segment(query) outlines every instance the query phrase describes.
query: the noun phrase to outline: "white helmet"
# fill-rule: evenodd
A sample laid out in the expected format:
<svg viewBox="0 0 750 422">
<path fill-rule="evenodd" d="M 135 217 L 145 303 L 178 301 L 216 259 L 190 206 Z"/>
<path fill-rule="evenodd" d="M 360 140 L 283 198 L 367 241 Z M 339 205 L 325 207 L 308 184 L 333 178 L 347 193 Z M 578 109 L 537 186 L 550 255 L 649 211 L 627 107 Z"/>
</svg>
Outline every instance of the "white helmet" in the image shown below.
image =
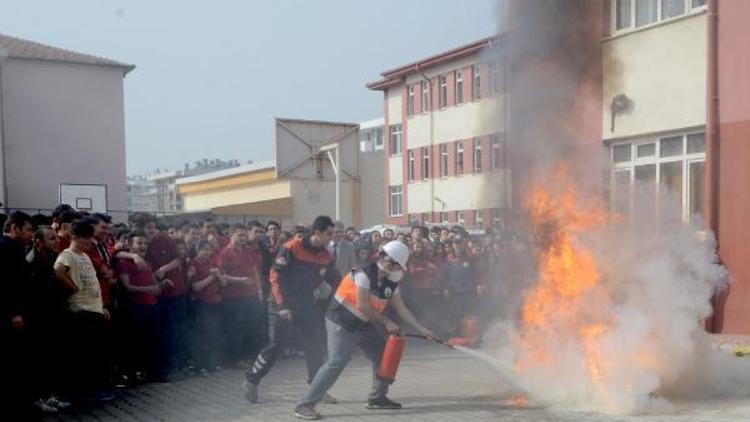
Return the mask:
<svg viewBox="0 0 750 422">
<path fill-rule="evenodd" d="M 382 247 L 382 251 L 389 257 L 400 265 L 403 270 L 407 270 L 407 264 L 409 256 L 409 248 L 403 242 L 396 240 L 389 242 Z"/>
</svg>

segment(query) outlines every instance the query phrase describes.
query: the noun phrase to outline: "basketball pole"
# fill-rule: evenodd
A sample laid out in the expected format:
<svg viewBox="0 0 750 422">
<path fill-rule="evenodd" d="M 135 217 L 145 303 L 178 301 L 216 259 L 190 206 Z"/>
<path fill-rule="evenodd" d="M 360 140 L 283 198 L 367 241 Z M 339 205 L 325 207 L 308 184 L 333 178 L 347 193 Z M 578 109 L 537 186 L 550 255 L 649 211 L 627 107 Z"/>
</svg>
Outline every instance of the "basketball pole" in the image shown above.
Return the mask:
<svg viewBox="0 0 750 422">
<path fill-rule="evenodd" d="M 335 175 L 335 217 L 336 221 L 340 221 L 341 217 L 341 205 L 340 201 L 341 196 L 340 157 L 340 146 L 339 142 L 333 143 L 335 144 L 323 146 L 320 150 L 322 152 L 326 152 L 327 157 L 331 164 Z M 335 154 L 335 160 L 334 157 L 334 152 Z"/>
</svg>

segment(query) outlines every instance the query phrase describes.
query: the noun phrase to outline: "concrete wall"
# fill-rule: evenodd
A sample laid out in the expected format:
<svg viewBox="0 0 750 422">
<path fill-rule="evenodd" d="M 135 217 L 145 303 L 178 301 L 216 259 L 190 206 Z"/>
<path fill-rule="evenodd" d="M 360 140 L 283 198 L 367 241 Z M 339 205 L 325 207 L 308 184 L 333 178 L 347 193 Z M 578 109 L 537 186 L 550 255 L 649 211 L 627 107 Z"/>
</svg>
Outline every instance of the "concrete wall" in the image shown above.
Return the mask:
<svg viewBox="0 0 750 422">
<path fill-rule="evenodd" d="M 750 260 L 750 226 L 748 222 L 750 207 L 750 42 L 750 2 L 740 1 L 720 1 L 719 6 L 719 74 L 720 126 L 719 185 L 719 251 L 722 261 L 729 271 L 731 279 L 729 293 L 723 306 L 719 306 L 719 331 L 729 334 L 750 334 Z"/>
<path fill-rule="evenodd" d="M 381 150 L 364 153 L 360 153 L 360 167 L 361 184 L 360 188 L 361 202 L 361 227 L 370 227 L 376 224 L 382 224 L 385 220 L 385 209 L 383 204 L 385 203 L 385 174 L 384 151 Z"/>
<path fill-rule="evenodd" d="M 483 98 L 479 101 L 469 102 L 435 111 L 433 116 L 434 122 L 434 143 L 436 144 L 477 137 L 503 131 L 505 127 L 502 117 L 504 113 L 503 107 L 505 102 L 504 96 L 500 95 L 495 97 Z M 430 132 L 431 118 L 429 113 L 412 116 L 408 121 L 409 148 L 411 149 L 430 145 Z"/>
<path fill-rule="evenodd" d="M 388 117 L 388 124 L 393 125 L 402 123 L 402 113 L 403 107 L 402 103 L 401 86 L 397 87 L 387 89 L 387 94 L 386 102 Z M 389 142 L 390 136 L 390 130 L 386 126 L 384 135 L 387 143 Z"/>
<path fill-rule="evenodd" d="M 445 207 L 440 203 L 434 203 L 434 212 L 497 208 L 507 207 L 507 179 L 509 175 L 507 171 L 495 171 L 478 174 L 466 174 L 461 176 L 434 180 L 434 196 L 445 202 Z M 431 182 L 427 180 L 407 184 L 408 194 L 408 213 L 427 213 L 432 211 L 430 194 Z"/>
<path fill-rule="evenodd" d="M 123 70 L 119 68 L 12 59 L 3 64 L 2 77 L 4 99 L 6 166 L 7 164 L 8 208 L 53 208 L 58 204 L 59 184 L 103 184 L 107 186 L 107 206 L 109 210 L 125 210 L 127 206 L 123 82 Z"/>
<path fill-rule="evenodd" d="M 704 125 L 706 113 L 706 12 L 690 15 L 684 18 L 607 39 L 603 42 L 604 74 L 602 102 L 602 138 L 609 139 Z M 615 130 L 611 132 L 611 116 L 610 105 L 614 96 L 623 93 L 632 100 L 632 109 L 616 116 Z"/>
</svg>

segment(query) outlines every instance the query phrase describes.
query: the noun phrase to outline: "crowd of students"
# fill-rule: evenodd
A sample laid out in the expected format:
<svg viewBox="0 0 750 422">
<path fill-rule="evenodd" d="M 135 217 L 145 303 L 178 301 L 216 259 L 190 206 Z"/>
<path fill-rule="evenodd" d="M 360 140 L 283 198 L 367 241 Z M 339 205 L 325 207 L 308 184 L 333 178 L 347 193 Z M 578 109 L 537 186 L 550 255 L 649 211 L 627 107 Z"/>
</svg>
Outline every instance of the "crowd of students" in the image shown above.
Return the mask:
<svg viewBox="0 0 750 422">
<path fill-rule="evenodd" d="M 210 219 L 163 228 L 152 214 L 138 214 L 127 224 L 114 224 L 109 215 L 80 213 L 63 204 L 48 217 L 15 212 L 5 217 L 0 244 L 0 264 L 4 270 L 0 308 L 0 340 L 3 344 L 0 361 L 8 408 L 24 411 L 52 413 L 78 404 L 107 401 L 115 398 L 114 389 L 146 382 L 175 382 L 189 376 L 207 376 L 226 367 L 248 369 L 247 381 L 256 387 L 279 356 L 301 350 L 307 360 L 310 380 L 325 357 L 325 342 L 307 340 L 303 338 L 321 327 L 326 305 L 342 276 L 375 261 L 384 243 L 399 239 L 412 251 L 402 286 L 403 297 L 419 319 L 439 336 L 460 335 L 461 320 L 472 314 L 487 322 L 501 312 L 496 299 L 505 293 L 512 275 L 506 268 L 523 270 L 524 240 L 510 233 L 490 230 L 482 236 L 472 236 L 460 227 L 416 227 L 409 233 L 397 233 L 391 229 L 359 232 L 321 216 L 310 226 L 297 226 L 287 232 L 275 221 L 225 225 Z M 317 303 L 304 318 L 291 316 L 278 304 L 296 300 L 288 287 L 282 300 L 277 271 L 291 260 L 310 262 L 298 273 L 283 277 L 309 278 L 310 293 Z M 284 321 L 293 321 L 299 330 L 284 330 Z M 303 328 L 305 321 L 319 319 L 321 324 Z M 253 389 L 248 401 L 257 401 L 257 390 Z M 332 230 L 328 238 L 323 233 L 329 224 Z"/>
</svg>

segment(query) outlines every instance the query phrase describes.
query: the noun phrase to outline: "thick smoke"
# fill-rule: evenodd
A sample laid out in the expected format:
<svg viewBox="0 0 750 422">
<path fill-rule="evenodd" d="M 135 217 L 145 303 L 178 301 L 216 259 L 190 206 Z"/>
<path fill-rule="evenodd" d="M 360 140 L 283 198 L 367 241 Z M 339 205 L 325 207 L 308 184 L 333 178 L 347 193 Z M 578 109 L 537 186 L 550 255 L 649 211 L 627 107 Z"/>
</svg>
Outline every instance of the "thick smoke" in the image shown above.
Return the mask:
<svg viewBox="0 0 750 422">
<path fill-rule="evenodd" d="M 633 187 L 633 206 L 627 216 L 609 215 L 609 164 L 605 148 L 601 143 L 601 78 L 618 75 L 601 75 L 601 43 L 604 20 L 603 1 L 575 0 L 511 0 L 499 8 L 506 40 L 493 54 L 510 62 L 510 70 L 506 78 L 510 100 L 510 129 L 507 136 L 516 207 L 534 184 L 544 186 L 554 198 L 571 187 L 552 175 L 564 163 L 576 188 L 575 200 L 582 209 L 598 201 L 607 215 L 605 224 L 596 224 L 571 234 L 574 248 L 591 252 L 600 275 L 598 284 L 580 296 L 581 309 L 591 310 L 577 314 L 573 322 L 564 318 L 552 322 L 540 348 L 554 353 L 520 368 L 520 361 L 529 361 L 523 339 L 527 328 L 520 319 L 520 307 L 534 286 L 536 274 L 512 281 L 500 306 L 513 311 L 485 336 L 484 349 L 499 358 L 503 367 L 516 367 L 513 385 L 527 392 L 532 400 L 544 405 L 616 413 L 639 412 L 663 398 L 696 397 L 748 392 L 735 380 L 748 379 L 750 370 L 744 362 L 714 350 L 700 324 L 712 311 L 709 298 L 728 281 L 726 273 L 718 263 L 713 235 L 702 230 L 701 222 L 686 224 L 682 221 L 680 202 L 666 191 L 654 192 L 654 185 Z M 576 328 L 597 321 L 607 328 L 591 337 L 599 364 L 594 372 L 587 363 L 587 351 Z M 529 260 L 536 260 L 551 240 L 531 231 L 524 236 L 530 240 Z M 552 232 L 570 225 L 570 215 L 552 212 L 544 222 Z"/>
</svg>

